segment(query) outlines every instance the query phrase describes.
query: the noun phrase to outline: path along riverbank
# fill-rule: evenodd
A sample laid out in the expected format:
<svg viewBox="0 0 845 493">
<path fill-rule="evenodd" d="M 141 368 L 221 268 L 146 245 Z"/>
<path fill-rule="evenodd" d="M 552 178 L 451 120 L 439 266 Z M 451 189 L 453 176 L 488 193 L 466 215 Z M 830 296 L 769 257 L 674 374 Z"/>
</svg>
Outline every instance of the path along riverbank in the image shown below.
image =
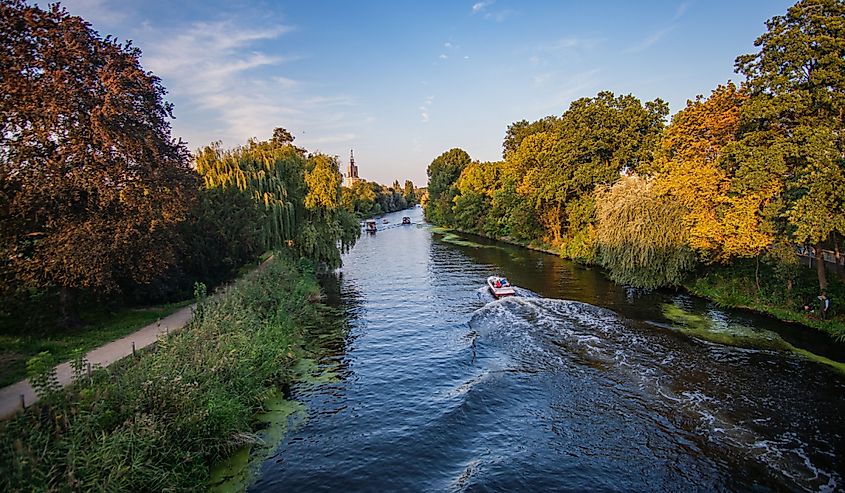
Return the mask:
<svg viewBox="0 0 845 493">
<path fill-rule="evenodd" d="M 156 322 L 147 325 L 128 335 L 105 344 L 86 353 L 84 359 L 92 370 L 98 367 L 106 367 L 132 354 L 157 342 L 161 337 L 181 329 L 191 320 L 196 305 L 192 304 L 178 310 Z M 0 388 L 0 420 L 5 420 L 37 402 L 38 396 L 28 378 L 11 385 Z M 70 362 L 65 362 L 55 366 L 55 372 L 59 385 L 64 388 L 70 385 L 73 380 L 73 370 Z M 248 276 L 265 269 L 273 257 L 271 256 L 259 264 L 257 268 L 246 274 Z"/>
</svg>

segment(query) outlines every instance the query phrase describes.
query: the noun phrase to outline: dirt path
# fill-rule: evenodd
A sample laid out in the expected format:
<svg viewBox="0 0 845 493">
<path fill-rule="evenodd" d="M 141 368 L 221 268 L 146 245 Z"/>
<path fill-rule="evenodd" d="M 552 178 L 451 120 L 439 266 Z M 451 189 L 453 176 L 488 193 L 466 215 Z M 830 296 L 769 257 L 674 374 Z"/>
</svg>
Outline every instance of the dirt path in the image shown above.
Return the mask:
<svg viewBox="0 0 845 493">
<path fill-rule="evenodd" d="M 105 367 L 133 353 L 133 343 L 136 350 L 146 347 L 156 342 L 161 334 L 178 330 L 184 327 L 191 320 L 195 303 L 177 311 L 155 323 L 146 326 L 133 333 L 92 350 L 85 355 L 92 367 L 98 365 Z M 0 420 L 4 420 L 36 402 L 38 398 L 27 379 L 0 389 Z M 62 363 L 56 367 L 58 380 L 64 388 L 71 383 L 73 373 L 69 363 Z M 272 255 L 259 264 L 257 268 L 246 274 L 248 276 L 265 269 L 273 259 Z M 217 293 L 223 293 L 226 289 L 218 289 Z"/>
<path fill-rule="evenodd" d="M 180 329 L 185 326 L 192 316 L 194 305 L 190 305 L 177 311 L 155 323 L 146 326 L 131 334 L 92 350 L 86 354 L 87 360 L 94 366 L 99 365 L 105 367 L 124 357 L 133 354 L 133 344 L 137 351 L 156 342 L 160 334 Z M 0 419 L 5 419 L 22 410 L 22 400 L 28 406 L 36 402 L 38 398 L 28 380 L 23 380 L 15 384 L 0 388 Z M 69 363 L 62 363 L 56 367 L 58 379 L 62 386 L 67 386 L 71 383 L 72 371 Z"/>
</svg>

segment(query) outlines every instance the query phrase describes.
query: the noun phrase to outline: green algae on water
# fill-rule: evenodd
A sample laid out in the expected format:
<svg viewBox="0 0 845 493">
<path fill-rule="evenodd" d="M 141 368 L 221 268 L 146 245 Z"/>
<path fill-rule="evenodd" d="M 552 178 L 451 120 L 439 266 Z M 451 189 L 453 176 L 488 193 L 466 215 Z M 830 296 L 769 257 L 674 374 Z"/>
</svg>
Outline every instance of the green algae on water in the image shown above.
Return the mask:
<svg viewBox="0 0 845 493">
<path fill-rule="evenodd" d="M 674 323 L 673 327 L 687 335 L 712 342 L 737 347 L 785 350 L 791 346 L 776 333 L 768 330 L 755 328 L 740 324 L 727 323 L 710 318 L 703 315 L 690 313 L 673 304 L 663 304 L 663 315 Z"/>
<path fill-rule="evenodd" d="M 266 399 L 263 405 L 264 411 L 255 417 L 261 429 L 248 439 L 253 442 L 242 447 L 223 462 L 215 466 L 211 471 L 209 485 L 211 491 L 219 493 L 231 493 L 245 491 L 257 473 L 262 463 L 272 456 L 288 429 L 301 425 L 304 421 L 306 416 L 306 406 L 300 402 L 285 399 L 277 393 Z"/>
<path fill-rule="evenodd" d="M 763 329 L 757 329 L 740 324 L 726 323 L 702 315 L 690 313 L 673 304 L 663 304 L 663 315 L 674 323 L 672 327 L 680 332 L 690 336 L 724 345 L 747 348 L 754 348 L 787 351 L 812 361 L 830 366 L 840 372 L 845 373 L 845 363 L 838 362 L 794 346 L 780 337 L 777 333 Z"/>
</svg>

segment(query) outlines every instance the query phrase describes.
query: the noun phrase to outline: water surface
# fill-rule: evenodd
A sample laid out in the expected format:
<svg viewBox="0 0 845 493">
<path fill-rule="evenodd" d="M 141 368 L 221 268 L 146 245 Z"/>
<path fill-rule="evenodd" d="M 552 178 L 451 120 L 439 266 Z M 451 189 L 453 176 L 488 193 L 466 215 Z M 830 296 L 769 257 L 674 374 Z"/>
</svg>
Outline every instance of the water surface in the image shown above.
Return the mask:
<svg viewBox="0 0 845 493">
<path fill-rule="evenodd" d="M 842 361 L 842 347 L 811 330 L 738 311 L 723 311 L 705 301 L 670 292 L 643 293 L 609 283 L 598 270 L 585 268 L 549 255 L 475 238 L 457 245 L 432 232 L 417 210 L 387 215 L 390 222 L 374 236 L 364 236 L 347 256 L 337 278 L 327 280 L 326 290 L 348 317 L 349 334 L 325 338 L 319 369 L 333 377 L 293 388 L 291 396 L 307 406 L 307 416 L 286 436 L 249 490 L 258 492 L 295 491 L 835 491 L 843 489 L 845 410 L 845 376 L 837 369 L 794 353 L 794 346 Z M 483 287 L 486 276 L 502 273 L 522 288 L 522 297 L 494 301 Z M 397 225 L 409 212 L 415 224 Z"/>
</svg>

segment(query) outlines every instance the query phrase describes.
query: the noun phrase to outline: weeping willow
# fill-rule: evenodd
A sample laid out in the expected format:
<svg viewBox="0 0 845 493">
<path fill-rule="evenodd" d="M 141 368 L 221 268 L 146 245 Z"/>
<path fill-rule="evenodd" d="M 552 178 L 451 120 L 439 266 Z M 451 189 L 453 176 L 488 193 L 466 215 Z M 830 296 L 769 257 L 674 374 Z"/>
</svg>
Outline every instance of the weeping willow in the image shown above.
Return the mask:
<svg viewBox="0 0 845 493">
<path fill-rule="evenodd" d="M 306 156 L 306 150 L 291 145 L 292 140 L 274 138 L 265 142 L 251 141 L 246 145 L 230 150 L 222 150 L 219 141 L 200 150 L 196 157 L 197 170 L 207 189 L 233 187 L 250 196 L 256 206 L 264 212 L 262 222 L 259 226 L 265 250 L 293 249 L 297 254 L 315 260 L 319 265 L 329 268 L 340 267 L 341 254 L 353 246 L 360 234 L 358 220 L 341 204 L 341 176 L 337 159 L 321 154 Z"/>
<path fill-rule="evenodd" d="M 306 159 L 303 151 L 288 143 L 282 144 L 273 141 L 263 142 L 250 141 L 248 145 L 229 150 L 222 150 L 219 141 L 199 151 L 196 158 L 197 171 L 201 175 L 206 188 L 219 188 L 234 187 L 252 197 L 257 207 L 263 209 L 264 220 L 260 227 L 265 249 L 279 249 L 294 241 L 305 217 L 304 200 L 307 191 L 304 179 Z"/>
<path fill-rule="evenodd" d="M 624 177 L 611 187 L 600 189 L 596 191 L 596 253 L 600 264 L 607 268 L 611 278 L 616 282 L 637 287 L 653 288 L 680 284 L 686 274 L 695 266 L 696 258 L 694 252 L 688 247 L 687 232 L 683 224 L 683 206 L 655 192 L 652 182 L 638 176 Z"/>
</svg>

